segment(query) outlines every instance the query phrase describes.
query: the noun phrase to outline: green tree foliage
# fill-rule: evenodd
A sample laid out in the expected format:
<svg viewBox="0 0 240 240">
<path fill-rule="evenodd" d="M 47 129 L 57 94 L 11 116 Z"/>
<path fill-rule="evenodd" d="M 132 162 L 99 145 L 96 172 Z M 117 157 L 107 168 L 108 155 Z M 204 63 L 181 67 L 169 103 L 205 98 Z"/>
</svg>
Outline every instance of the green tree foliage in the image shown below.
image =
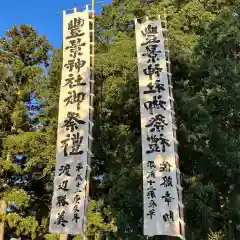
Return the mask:
<svg viewBox="0 0 240 240">
<path fill-rule="evenodd" d="M 239 17 L 236 13 L 239 1 L 155 1 L 149 4 L 136 1 L 116 1 L 111 5 L 105 6 L 101 15 L 98 20 L 98 35 L 100 40 L 105 39 L 99 42 L 96 63 L 97 79 L 102 88 L 100 111 L 98 122 L 101 126 L 98 131 L 101 150 L 96 146 L 96 155 L 103 154 L 100 159 L 104 158 L 104 168 L 105 172 L 102 190 L 106 201 L 113 209 L 116 219 L 119 235 L 124 239 L 141 239 L 142 233 L 142 183 L 138 89 L 133 19 L 136 17 L 155 16 L 165 10 L 168 14 L 168 22 L 174 90 L 176 114 L 178 129 L 179 151 L 183 176 L 186 229 L 187 239 L 211 239 L 225 236 L 229 239 L 238 238 L 239 224 L 237 198 L 239 162 L 238 123 L 239 107 L 237 103 L 239 95 Z"/>
<path fill-rule="evenodd" d="M 201 176 L 197 182 L 203 188 L 208 188 L 203 195 L 196 198 L 197 202 L 201 202 L 207 211 L 205 212 L 207 220 L 206 225 L 201 225 L 202 230 L 208 230 L 210 225 L 213 230 L 228 229 L 235 238 L 239 238 L 239 204 L 238 200 L 239 192 L 239 136 L 239 107 L 238 100 L 240 96 L 239 87 L 239 62 L 240 58 L 239 53 L 239 32 L 240 28 L 239 21 L 239 15 L 234 14 L 237 13 L 230 9 L 223 12 L 207 27 L 206 32 L 199 42 L 196 51 L 198 58 L 196 62 L 196 68 L 192 75 L 192 80 L 188 82 L 188 87 L 189 96 L 195 104 L 195 108 L 189 108 L 189 113 L 194 112 L 196 117 L 195 123 L 199 129 L 194 128 L 190 130 L 190 126 L 185 126 L 193 137 L 191 141 L 194 145 L 198 154 L 195 158 L 194 162 L 195 166 L 195 174 Z M 187 211 L 190 210 L 192 215 L 194 214 L 193 207 L 191 210 L 191 198 L 197 193 L 190 192 L 187 201 L 188 206 Z M 198 226 L 197 222 L 191 221 L 193 225 Z M 200 218 L 204 217 L 199 214 Z"/>
<path fill-rule="evenodd" d="M 51 162 L 55 162 L 54 143 L 51 139 L 52 136 L 44 132 L 40 128 L 36 130 L 35 125 L 29 117 L 28 111 L 24 104 L 30 100 L 31 94 L 36 91 L 36 80 L 40 80 L 45 79 L 44 70 L 40 65 L 43 64 L 47 66 L 50 59 L 49 52 L 52 48 L 44 36 L 40 36 L 30 25 L 21 25 L 19 29 L 16 25 L 6 32 L 6 36 L 0 39 L 0 60 L 2 68 L 1 81 L 1 140 L 1 163 L 2 178 L 1 180 L 4 185 L 4 189 L 3 199 L 8 203 L 14 203 L 15 211 L 6 215 L 6 236 L 9 232 L 13 236 L 28 236 L 35 239 L 37 235 L 41 234 L 41 225 L 46 217 L 48 216 L 50 195 L 47 192 L 45 183 L 50 180 L 50 174 L 46 175 L 45 170 Z M 22 177 L 27 177 L 27 182 L 19 184 L 16 182 Z M 17 156 L 23 156 L 26 155 L 27 160 L 25 165 L 23 158 L 17 162 Z"/>
</svg>

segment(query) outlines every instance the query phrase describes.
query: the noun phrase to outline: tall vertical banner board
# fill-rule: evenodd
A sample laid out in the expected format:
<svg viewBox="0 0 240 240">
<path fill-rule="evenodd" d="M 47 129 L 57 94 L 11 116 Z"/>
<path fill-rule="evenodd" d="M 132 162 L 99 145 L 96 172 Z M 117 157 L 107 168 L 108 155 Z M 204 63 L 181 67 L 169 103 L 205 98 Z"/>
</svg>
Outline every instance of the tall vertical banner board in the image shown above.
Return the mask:
<svg viewBox="0 0 240 240">
<path fill-rule="evenodd" d="M 63 26 L 63 54 L 62 77 L 60 93 L 58 125 L 57 142 L 56 165 L 54 183 L 54 188 L 50 221 L 50 233 L 61 233 L 72 234 L 83 233 L 84 211 L 86 197 L 85 192 L 88 146 L 89 118 L 90 82 L 90 58 L 89 15 L 88 11 L 82 12 L 75 12 L 71 14 L 64 13 Z"/>
<path fill-rule="evenodd" d="M 174 144 L 172 113 L 170 98 L 170 94 L 166 61 L 163 32 L 160 18 L 159 20 L 147 21 L 143 23 L 136 22 L 136 40 L 138 64 L 141 123 L 142 149 L 143 172 L 144 230 L 144 235 L 150 236 L 159 235 L 177 236 L 183 239 L 182 232 L 182 221 L 180 217 L 181 207 L 181 203 L 179 199 L 178 193 L 181 188 L 178 179 L 179 170 L 177 168 Z"/>
</svg>

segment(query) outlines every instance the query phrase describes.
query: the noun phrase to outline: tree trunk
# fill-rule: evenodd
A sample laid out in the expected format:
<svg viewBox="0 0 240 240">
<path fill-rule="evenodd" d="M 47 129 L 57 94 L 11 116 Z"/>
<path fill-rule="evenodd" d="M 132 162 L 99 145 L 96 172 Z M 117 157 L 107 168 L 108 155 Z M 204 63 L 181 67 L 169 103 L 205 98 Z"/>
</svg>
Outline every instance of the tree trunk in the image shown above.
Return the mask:
<svg viewBox="0 0 240 240">
<path fill-rule="evenodd" d="M 2 218 L 0 221 L 0 240 L 4 240 L 4 221 Z M 0 200 L 0 213 L 1 215 L 5 214 L 6 210 L 6 204 L 4 200 Z"/>
</svg>

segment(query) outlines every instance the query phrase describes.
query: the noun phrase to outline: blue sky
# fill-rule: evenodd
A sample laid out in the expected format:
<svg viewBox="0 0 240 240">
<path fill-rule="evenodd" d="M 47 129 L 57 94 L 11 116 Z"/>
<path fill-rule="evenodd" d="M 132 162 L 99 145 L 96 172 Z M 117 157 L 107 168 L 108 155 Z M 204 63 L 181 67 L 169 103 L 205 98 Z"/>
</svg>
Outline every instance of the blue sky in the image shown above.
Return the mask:
<svg viewBox="0 0 240 240">
<path fill-rule="evenodd" d="M 42 0 L 38 1 L 34 0 L 4 0 L 1 2 L 0 25 L 0 36 L 3 36 L 5 31 L 11 28 L 12 25 L 17 24 L 17 25 L 24 24 L 28 24 L 33 26 L 39 33 L 47 36 L 47 38 L 54 47 L 60 47 L 62 43 L 62 13 L 57 13 L 62 10 L 72 8 L 76 6 L 81 10 L 83 10 L 85 4 L 91 4 L 91 0 L 83 0 L 79 1 L 73 0 Z M 103 3 L 99 4 L 96 4 L 96 13 L 99 13 Z M 105 0 L 103 4 L 107 4 L 111 2 L 111 0 Z"/>
</svg>

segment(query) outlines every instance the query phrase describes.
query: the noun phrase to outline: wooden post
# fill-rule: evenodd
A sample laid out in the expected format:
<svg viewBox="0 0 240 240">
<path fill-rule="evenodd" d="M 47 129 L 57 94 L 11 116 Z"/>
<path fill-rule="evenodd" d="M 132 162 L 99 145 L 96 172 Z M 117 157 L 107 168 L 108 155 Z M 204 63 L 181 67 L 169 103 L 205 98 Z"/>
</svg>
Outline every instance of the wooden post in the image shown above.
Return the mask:
<svg viewBox="0 0 240 240">
<path fill-rule="evenodd" d="M 6 202 L 4 200 L 0 200 L 0 211 L 1 217 L 4 213 L 5 215 L 6 209 Z M 4 240 L 4 221 L 5 220 L 1 219 L 0 224 L 0 240 Z"/>
<path fill-rule="evenodd" d="M 92 35 L 92 70 L 94 70 L 94 54 L 95 48 L 94 49 L 95 45 L 94 47 L 95 41 L 95 36 L 94 29 L 95 25 L 93 24 L 95 24 L 94 20 L 95 14 L 95 0 L 92 0 L 92 32 L 93 30 Z"/>
<path fill-rule="evenodd" d="M 90 121 L 89 128 L 90 126 L 89 133 L 89 147 L 87 165 L 86 179 L 85 192 L 85 218 L 87 219 L 89 195 L 90 182 L 91 166 L 91 162 L 92 154 L 91 150 L 92 142 L 93 140 L 91 135 L 92 131 L 93 124 L 92 121 L 92 117 L 91 117 L 93 113 L 93 106 L 90 106 L 90 114 L 89 112 Z M 92 42 L 90 43 L 92 48 L 91 49 L 91 65 L 90 84 L 93 85 L 94 85 L 94 39 L 94 4 L 95 4 L 94 0 L 92 0 L 91 19 L 91 27 L 90 31 L 92 38 Z M 85 220 L 83 223 L 84 240 L 86 239 L 86 233 L 87 229 L 86 222 Z M 93 101 L 93 96 L 94 92 L 91 92 L 90 93 L 90 97 Z M 88 12 L 88 5 L 86 5 L 86 9 Z M 91 88 L 91 91 L 93 91 L 94 88 Z M 91 145 L 90 143 L 91 141 Z"/>
<path fill-rule="evenodd" d="M 94 36 L 95 38 L 94 29 L 94 4 L 95 4 L 94 0 L 92 0 L 91 18 L 92 28 L 93 29 L 90 29 L 92 33 L 92 41 L 91 46 L 92 44 L 91 55 L 91 77 L 90 82 L 94 82 Z M 91 172 L 89 168 L 91 167 L 91 155 L 92 154 L 88 153 L 88 163 L 87 174 L 85 193 L 86 198 L 90 197 L 89 196 L 89 192 L 90 178 L 90 172 Z M 90 107 L 90 116 L 92 115 L 91 110 L 92 112 L 91 105 Z M 90 123 L 92 121 L 91 117 L 90 119 Z M 92 124 L 90 124 L 91 129 L 92 128 Z M 89 93 L 92 94 L 93 94 L 93 92 Z M 91 130 L 88 132 L 92 132 Z M 90 149 L 89 149 L 90 151 L 92 150 Z"/>
<path fill-rule="evenodd" d="M 92 0 L 91 18 L 92 28 L 91 30 L 92 34 L 92 41 L 91 46 L 92 44 L 91 53 L 91 77 L 90 81 L 92 82 L 93 81 L 94 83 L 94 39 L 95 35 L 94 30 L 94 4 L 95 4 L 94 0 Z M 90 169 L 87 169 L 87 178 L 86 191 L 86 195 L 87 199 L 89 197 L 89 193 L 90 177 Z M 88 153 L 88 166 L 91 167 L 91 154 Z M 90 117 L 90 123 L 92 120 Z M 90 127 L 92 128 L 92 124 L 89 125 L 91 125 Z M 93 110 L 91 109 L 90 109 L 90 112 Z M 92 115 L 92 113 L 90 113 L 90 116 Z M 92 91 L 91 94 L 94 94 Z M 91 129 L 90 132 L 92 132 Z M 90 151 L 92 150 L 90 149 L 89 149 Z M 90 108 L 92 107 L 91 105 Z"/>
<path fill-rule="evenodd" d="M 61 234 L 60 236 L 60 240 L 68 240 L 68 236 L 70 235 L 67 234 Z"/>
</svg>

